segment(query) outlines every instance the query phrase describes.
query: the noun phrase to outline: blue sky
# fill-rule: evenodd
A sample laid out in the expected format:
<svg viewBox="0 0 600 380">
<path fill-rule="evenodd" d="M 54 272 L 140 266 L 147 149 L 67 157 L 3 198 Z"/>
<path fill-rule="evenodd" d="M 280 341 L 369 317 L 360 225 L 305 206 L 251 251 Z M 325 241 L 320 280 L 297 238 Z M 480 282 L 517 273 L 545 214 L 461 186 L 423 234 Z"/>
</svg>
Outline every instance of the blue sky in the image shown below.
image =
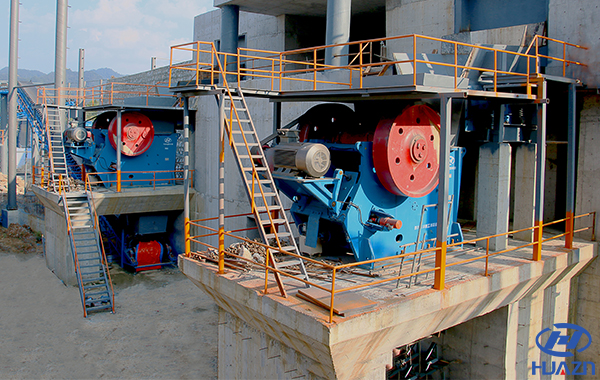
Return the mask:
<svg viewBox="0 0 600 380">
<path fill-rule="evenodd" d="M 130 74 L 150 69 L 151 56 L 157 57 L 157 66 L 169 65 L 170 45 L 193 41 L 193 18 L 212 9 L 213 0 L 69 0 L 67 42 L 67 68 L 77 72 L 79 48 L 85 49 L 85 70 L 108 67 L 122 74 Z M 56 0 L 20 0 L 19 17 L 21 22 L 19 29 L 19 68 L 41 71 L 47 73 L 54 71 Z M 8 66 L 10 17 L 10 0 L 3 0 L 0 9 L 0 13 L 5 19 L 0 30 L 0 68 Z"/>
</svg>

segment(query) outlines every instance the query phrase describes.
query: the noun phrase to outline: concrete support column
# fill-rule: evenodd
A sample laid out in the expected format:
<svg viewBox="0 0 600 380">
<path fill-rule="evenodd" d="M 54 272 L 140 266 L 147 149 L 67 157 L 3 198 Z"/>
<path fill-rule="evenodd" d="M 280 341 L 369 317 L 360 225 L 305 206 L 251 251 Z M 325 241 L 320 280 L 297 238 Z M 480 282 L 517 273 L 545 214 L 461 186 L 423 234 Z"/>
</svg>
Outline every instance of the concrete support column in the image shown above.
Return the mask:
<svg viewBox="0 0 600 380">
<path fill-rule="evenodd" d="M 67 39 L 67 20 L 68 0 L 57 0 L 56 30 L 55 53 L 55 85 L 56 95 L 60 95 L 59 88 L 66 88 L 66 61 Z M 62 106 L 66 103 L 63 97 L 59 96 L 57 100 L 57 105 Z M 63 120 L 61 120 L 61 126 L 64 128 Z M 60 112 L 62 118 L 64 116 L 64 112 Z"/>
<path fill-rule="evenodd" d="M 536 150 L 536 144 L 524 144 L 515 146 L 515 174 L 514 178 L 515 182 L 514 187 L 515 194 L 514 201 L 513 230 L 517 230 L 534 226 L 535 200 Z M 533 230 L 518 232 L 514 234 L 514 238 L 522 241 L 533 242 Z"/>
<path fill-rule="evenodd" d="M 477 237 L 490 236 L 508 231 L 510 190 L 511 158 L 511 146 L 506 143 L 486 143 L 480 147 L 479 158 L 477 213 Z M 505 249 L 507 245 L 507 236 L 490 239 L 490 250 L 496 251 Z M 487 241 L 481 241 L 477 243 L 485 247 Z"/>
<path fill-rule="evenodd" d="M 351 2 L 351 0 L 327 0 L 326 33 L 326 45 L 342 44 L 350 41 Z M 343 66 L 348 64 L 348 57 L 347 55 L 349 51 L 348 46 L 327 48 L 325 54 L 325 65 Z"/>
<path fill-rule="evenodd" d="M 239 29 L 239 7 L 235 5 L 226 5 L 221 7 L 221 27 L 220 52 L 232 54 L 237 54 Z M 227 66 L 227 72 L 235 72 L 237 69 L 237 60 L 233 57 L 228 55 L 226 58 Z M 227 79 L 229 81 L 235 81 L 237 76 L 228 74 Z M 221 62 L 224 63 L 225 59 L 224 57 Z"/>
</svg>

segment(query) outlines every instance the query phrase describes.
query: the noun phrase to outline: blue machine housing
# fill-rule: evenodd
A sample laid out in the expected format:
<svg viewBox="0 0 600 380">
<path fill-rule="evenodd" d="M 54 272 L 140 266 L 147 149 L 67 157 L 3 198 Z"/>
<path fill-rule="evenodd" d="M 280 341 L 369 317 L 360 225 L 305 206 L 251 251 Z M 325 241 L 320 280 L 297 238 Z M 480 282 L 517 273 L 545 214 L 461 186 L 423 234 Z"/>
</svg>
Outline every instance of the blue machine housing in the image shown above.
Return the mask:
<svg viewBox="0 0 600 380">
<path fill-rule="evenodd" d="M 148 187 L 174 184 L 177 152 L 177 143 L 179 134 L 175 132 L 175 122 L 160 120 L 160 114 L 157 119 L 153 113 L 147 114 L 152 121 L 154 134 L 152 142 L 148 149 L 140 155 L 135 156 L 121 155 L 122 187 Z M 94 171 L 106 187 L 116 186 L 117 175 L 116 170 L 117 153 L 109 141 L 108 121 L 100 127 L 86 128 L 90 137 L 81 142 L 66 139 L 65 146 L 66 150 L 78 164 L 83 164 L 87 166 L 89 171 Z M 114 115 L 106 113 L 106 120 L 110 120 Z"/>
<path fill-rule="evenodd" d="M 133 157 L 122 155 L 121 160 L 121 172 L 136 172 L 134 173 L 122 173 L 122 186 L 137 187 L 153 186 L 153 179 L 164 179 L 164 181 L 156 181 L 156 185 L 165 185 L 173 183 L 176 160 L 176 148 L 178 133 L 155 134 L 153 142 L 147 151 L 140 155 Z M 107 187 L 116 186 L 116 151 L 110 144 L 107 137 L 108 129 L 91 129 L 92 137 L 82 144 L 67 144 L 66 149 L 73 155 L 77 162 L 93 167 Z M 143 173 L 143 171 L 152 171 L 157 173 Z"/>
<path fill-rule="evenodd" d="M 324 252 L 335 253 L 352 252 L 357 261 L 362 261 L 387 257 L 424 248 L 436 238 L 438 187 L 423 197 L 413 198 L 395 195 L 387 191 L 380 182 L 375 171 L 373 161 L 373 142 L 358 142 L 354 144 L 340 144 L 318 141 L 326 146 L 330 151 L 333 162 L 329 171 L 324 178 L 305 178 L 278 171 L 273 174 L 277 187 L 294 202 L 290 212 L 302 235 L 306 236 L 306 245 L 315 248 L 320 241 Z M 449 174 L 449 222 L 448 241 L 460 242 L 464 239 L 457 218 L 462 162 L 465 152 L 465 148 L 453 147 L 451 151 Z M 400 220 L 403 225 L 398 229 L 392 229 L 370 222 L 373 217 L 380 218 L 385 216 Z M 373 269 L 374 265 L 370 264 L 368 269 Z"/>
</svg>

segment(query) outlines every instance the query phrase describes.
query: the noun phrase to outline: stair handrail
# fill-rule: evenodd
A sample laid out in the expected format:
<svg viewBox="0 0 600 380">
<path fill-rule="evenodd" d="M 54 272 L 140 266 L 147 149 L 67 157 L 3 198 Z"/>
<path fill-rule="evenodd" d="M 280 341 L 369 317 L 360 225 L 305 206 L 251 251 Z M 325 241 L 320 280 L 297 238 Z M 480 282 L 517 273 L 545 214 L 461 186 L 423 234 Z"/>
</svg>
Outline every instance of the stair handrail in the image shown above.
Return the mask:
<svg viewBox="0 0 600 380">
<path fill-rule="evenodd" d="M 77 252 L 76 246 L 74 242 L 74 238 L 72 224 L 67 204 L 66 191 L 63 184 L 62 174 L 59 174 L 59 184 L 58 189 L 62 200 L 64 213 L 67 226 L 67 235 L 69 236 L 73 259 L 74 261 L 79 291 L 81 299 L 84 317 L 85 319 L 87 316 L 87 311 L 85 305 L 85 290 L 82 284 L 81 272 Z"/>
<path fill-rule="evenodd" d="M 112 313 L 115 313 L 114 292 L 106 255 L 101 233 L 100 226 L 93 196 L 92 186 L 88 180 L 88 176 L 87 172 L 85 176 L 84 189 L 87 194 L 90 201 L 89 204 L 94 217 L 94 230 L 96 231 L 101 250 L 101 257 L 102 263 L 105 267 L 105 271 L 110 290 L 111 304 Z"/>
<path fill-rule="evenodd" d="M 234 113 L 249 157 L 252 168 L 252 181 L 254 187 L 254 177 L 259 175 L 252 157 L 252 153 L 241 125 L 241 121 L 233 100 L 233 96 L 230 89 L 223 66 L 213 43 L 213 52 L 216 56 L 220 74 L 223 81 L 223 85 L 231 102 L 230 116 L 229 123 L 233 124 L 233 115 Z M 260 186 L 260 180 L 258 177 L 259 185 L 258 187 L 261 193 L 261 196 L 265 205 L 265 210 L 269 218 L 270 224 L 274 230 L 276 228 L 262 186 Z M 251 200 L 252 213 L 256 212 L 257 221 L 264 233 L 264 227 L 260 222 L 253 196 Z M 231 135 L 233 130 L 233 125 L 229 125 L 228 138 L 229 136 L 230 147 L 234 143 Z M 280 250 L 282 247 L 281 242 L 277 233 L 275 233 L 275 239 Z M 265 156 L 259 139 L 258 142 L 258 148 L 260 155 Z M 248 109 L 241 90 L 238 86 L 238 91 L 242 100 L 245 105 L 246 109 Z M 270 172 L 267 165 L 267 172 L 272 183 L 273 181 Z M 250 194 L 250 188 L 248 188 L 248 184 L 244 177 L 244 183 Z M 252 123 L 249 111 L 248 113 L 248 117 L 251 123 Z M 225 117 L 226 125 L 228 119 Z M 290 236 L 291 240 L 293 240 L 293 236 Z"/>
</svg>

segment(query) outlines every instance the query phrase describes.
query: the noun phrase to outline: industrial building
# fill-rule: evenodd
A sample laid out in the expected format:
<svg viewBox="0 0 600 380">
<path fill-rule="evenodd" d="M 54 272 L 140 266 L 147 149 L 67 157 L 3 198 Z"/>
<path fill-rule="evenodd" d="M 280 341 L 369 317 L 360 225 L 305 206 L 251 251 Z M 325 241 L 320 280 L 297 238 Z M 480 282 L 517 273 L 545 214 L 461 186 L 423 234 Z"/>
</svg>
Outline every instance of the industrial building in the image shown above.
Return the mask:
<svg viewBox="0 0 600 380">
<path fill-rule="evenodd" d="M 64 280 L 81 286 L 84 313 L 114 307 L 102 241 L 115 243 L 115 260 L 138 271 L 170 263 L 156 253 L 171 250 L 182 272 L 219 305 L 219 378 L 228 378 L 522 378 L 552 376 L 596 375 L 600 345 L 598 317 L 600 267 L 595 246 L 597 161 L 594 143 L 600 121 L 598 42 L 592 26 L 600 7 L 590 0 L 562 1 L 495 2 L 486 0 L 402 1 L 323 0 L 301 1 L 215 0 L 216 10 L 195 17 L 193 42 L 171 47 L 171 65 L 119 79 L 98 93 L 82 96 L 95 102 L 67 106 L 48 99 L 43 109 L 49 156 L 41 160 L 35 191 L 46 207 L 47 265 Z M 94 126 L 71 126 L 63 139 L 62 110 L 80 111 Z M 84 184 L 72 180 L 66 157 L 72 157 Z M 86 274 L 79 263 L 90 258 L 93 271 Z M 132 96 L 131 86 L 149 86 Z M 79 99 L 81 95 L 72 92 L 62 97 Z M 102 287 L 88 298 L 85 291 Z M 179 152 L 169 145 L 179 139 Z"/>
</svg>

